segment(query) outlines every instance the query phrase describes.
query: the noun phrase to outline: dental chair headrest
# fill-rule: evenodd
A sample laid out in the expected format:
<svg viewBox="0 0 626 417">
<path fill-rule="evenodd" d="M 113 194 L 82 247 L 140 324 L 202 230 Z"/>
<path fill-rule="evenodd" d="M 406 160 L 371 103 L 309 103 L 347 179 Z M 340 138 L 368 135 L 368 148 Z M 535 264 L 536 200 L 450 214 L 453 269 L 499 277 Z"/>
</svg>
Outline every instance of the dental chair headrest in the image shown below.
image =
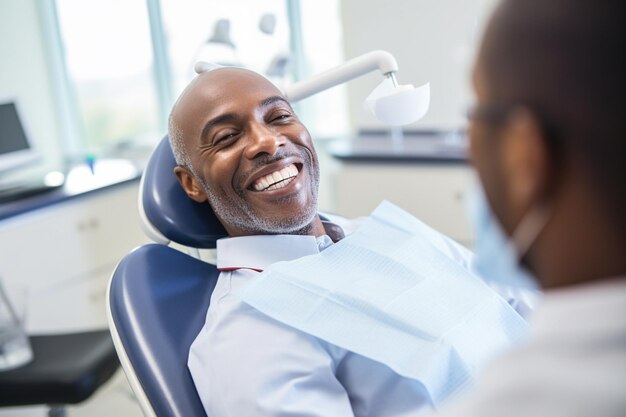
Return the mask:
<svg viewBox="0 0 626 417">
<path fill-rule="evenodd" d="M 151 156 L 142 176 L 139 195 L 139 208 L 141 221 L 144 231 L 150 238 L 159 243 L 167 244 L 171 241 L 187 246 L 204 249 L 215 248 L 217 239 L 227 236 L 227 232 L 219 221 L 208 203 L 198 203 L 189 198 L 180 185 L 173 171 L 177 165 L 167 136 L 165 136 L 158 145 Z"/>
</svg>

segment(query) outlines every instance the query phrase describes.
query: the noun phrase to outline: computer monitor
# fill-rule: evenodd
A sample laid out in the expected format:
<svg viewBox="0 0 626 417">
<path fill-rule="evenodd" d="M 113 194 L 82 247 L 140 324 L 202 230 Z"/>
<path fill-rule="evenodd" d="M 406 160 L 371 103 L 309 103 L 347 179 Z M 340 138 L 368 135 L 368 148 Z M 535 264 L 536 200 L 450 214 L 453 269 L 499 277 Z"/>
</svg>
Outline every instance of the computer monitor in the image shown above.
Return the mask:
<svg viewBox="0 0 626 417">
<path fill-rule="evenodd" d="M 5 174 L 6 172 L 38 160 L 40 156 L 31 145 L 29 138 L 28 131 L 25 127 L 16 100 L 0 100 L 0 175 Z"/>
</svg>

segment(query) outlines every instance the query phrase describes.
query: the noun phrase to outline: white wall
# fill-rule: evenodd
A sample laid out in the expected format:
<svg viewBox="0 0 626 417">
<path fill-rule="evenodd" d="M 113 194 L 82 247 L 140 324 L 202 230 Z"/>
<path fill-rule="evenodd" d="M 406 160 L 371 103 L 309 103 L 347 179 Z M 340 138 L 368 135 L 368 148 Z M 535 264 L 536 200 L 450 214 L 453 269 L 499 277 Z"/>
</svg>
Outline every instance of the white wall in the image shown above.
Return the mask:
<svg viewBox="0 0 626 417">
<path fill-rule="evenodd" d="M 423 129 L 455 129 L 465 125 L 465 112 L 472 98 L 469 82 L 469 74 L 473 61 L 475 45 L 480 38 L 484 24 L 496 1 L 491 0 L 342 0 L 342 13 L 346 58 L 351 58 L 374 49 L 383 49 L 393 53 L 399 64 L 398 81 L 402 84 L 419 85 L 431 81 L 431 106 L 428 115 L 412 127 Z M 351 123 L 357 128 L 383 127 L 374 118 L 363 110 L 362 101 L 382 79 L 378 74 L 372 74 L 348 84 Z"/>
<path fill-rule="evenodd" d="M 14 97 L 19 100 L 23 118 L 29 129 L 33 145 L 37 147 L 44 156 L 47 164 L 53 166 L 59 163 L 62 157 L 61 150 L 61 133 L 52 93 L 52 88 L 36 4 L 37 0 L 0 0 L 0 98 Z"/>
</svg>

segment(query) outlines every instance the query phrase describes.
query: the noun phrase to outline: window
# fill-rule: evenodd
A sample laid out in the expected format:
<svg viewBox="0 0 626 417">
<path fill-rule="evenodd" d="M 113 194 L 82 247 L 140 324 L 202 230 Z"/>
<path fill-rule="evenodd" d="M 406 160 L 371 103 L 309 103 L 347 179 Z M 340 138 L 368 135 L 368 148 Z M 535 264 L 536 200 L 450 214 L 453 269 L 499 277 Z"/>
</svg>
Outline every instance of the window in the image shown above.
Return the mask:
<svg viewBox="0 0 626 417">
<path fill-rule="evenodd" d="M 171 65 L 175 97 L 179 94 L 194 75 L 193 66 L 198 59 L 228 65 L 240 65 L 270 76 L 278 85 L 290 80 L 291 71 L 290 34 L 285 0 L 266 0 L 262 1 L 238 0 L 162 0 L 162 15 Z"/>
<path fill-rule="evenodd" d="M 56 0 L 61 39 L 64 46 L 67 72 L 71 81 L 80 119 L 78 125 L 88 151 L 96 151 L 116 144 L 140 139 L 144 137 L 157 138 L 162 132 L 159 117 L 154 75 L 152 47 L 146 2 L 142 0 L 111 0 L 104 2 L 77 0 Z"/>
<path fill-rule="evenodd" d="M 244 66 L 264 74 L 282 88 L 301 77 L 306 77 L 342 62 L 341 35 L 338 0 L 323 0 L 318 7 L 309 6 L 303 15 L 299 0 L 231 0 L 227 2 L 216 0 L 110 0 L 105 2 L 80 0 L 39 0 L 50 51 L 50 74 L 58 87 L 56 93 L 65 131 L 67 153 L 79 157 L 87 153 L 108 154 L 119 152 L 120 145 L 146 145 L 151 148 L 166 130 L 167 116 L 175 98 L 195 75 L 193 67 L 197 60 Z M 326 136 L 346 129 L 347 119 L 345 94 L 340 87 L 333 92 L 298 104 L 296 109 L 315 137 Z M 332 24 L 321 35 L 318 30 L 320 19 Z"/>
</svg>

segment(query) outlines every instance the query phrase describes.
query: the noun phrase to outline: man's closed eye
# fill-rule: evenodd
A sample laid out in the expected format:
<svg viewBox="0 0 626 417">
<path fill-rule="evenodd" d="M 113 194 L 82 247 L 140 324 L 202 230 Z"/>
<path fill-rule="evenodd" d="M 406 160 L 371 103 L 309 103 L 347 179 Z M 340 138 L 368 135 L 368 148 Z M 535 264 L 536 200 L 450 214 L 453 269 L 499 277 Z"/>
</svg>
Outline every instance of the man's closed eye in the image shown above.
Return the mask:
<svg viewBox="0 0 626 417">
<path fill-rule="evenodd" d="M 213 145 L 217 145 L 224 144 L 233 139 L 237 137 L 239 133 L 237 132 L 225 132 L 227 133 L 222 133 L 216 136 L 215 140 L 213 141 Z"/>
</svg>

